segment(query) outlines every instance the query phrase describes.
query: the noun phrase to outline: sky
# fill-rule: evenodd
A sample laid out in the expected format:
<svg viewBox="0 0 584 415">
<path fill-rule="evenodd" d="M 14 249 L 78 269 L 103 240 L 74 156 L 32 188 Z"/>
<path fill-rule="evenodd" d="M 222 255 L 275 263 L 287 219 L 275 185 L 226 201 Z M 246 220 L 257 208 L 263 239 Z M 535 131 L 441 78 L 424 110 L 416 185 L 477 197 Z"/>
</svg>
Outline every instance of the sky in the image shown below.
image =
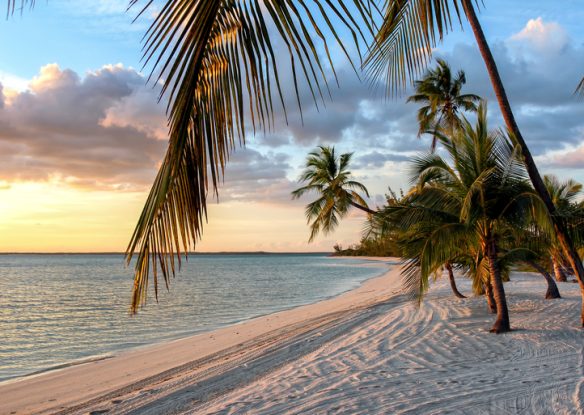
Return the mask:
<svg viewBox="0 0 584 415">
<path fill-rule="evenodd" d="M 146 81 L 150 70 L 141 63 L 141 39 L 156 12 L 156 5 L 133 23 L 137 10 L 126 11 L 125 2 L 116 0 L 50 0 L 0 22 L 0 220 L 0 252 L 124 252 L 166 147 L 166 122 L 164 102 L 157 103 L 157 85 Z M 409 91 L 390 100 L 358 78 L 337 48 L 332 53 L 341 88 L 331 85 L 331 97 L 317 108 L 303 89 L 303 123 L 296 108 L 288 106 L 288 124 L 277 110 L 273 132 L 247 134 L 245 148 L 237 148 L 230 161 L 216 200 L 209 207 L 209 217 L 197 251 L 330 251 L 335 243 L 347 246 L 359 241 L 365 218 L 360 212 L 351 212 L 335 232 L 308 243 L 309 231 L 302 208 L 311 198 L 292 201 L 289 194 L 296 186 L 306 154 L 318 145 L 334 145 L 338 153 L 353 152 L 352 174 L 369 188 L 372 207 L 382 203 L 388 187 L 408 189 L 408 157 L 429 150 L 429 138 L 417 139 L 416 105 L 404 103 Z M 584 182 L 584 103 L 571 94 L 584 73 L 584 8 L 579 0 L 566 0 L 562 2 L 485 0 L 479 16 L 496 60 L 519 125 L 542 171 Z M 486 72 L 468 26 L 453 31 L 436 48 L 435 55 L 445 58 L 454 70 L 465 70 L 467 81 L 464 91 L 477 94 L 489 100 L 489 122 L 492 129 L 503 126 Z"/>
</svg>

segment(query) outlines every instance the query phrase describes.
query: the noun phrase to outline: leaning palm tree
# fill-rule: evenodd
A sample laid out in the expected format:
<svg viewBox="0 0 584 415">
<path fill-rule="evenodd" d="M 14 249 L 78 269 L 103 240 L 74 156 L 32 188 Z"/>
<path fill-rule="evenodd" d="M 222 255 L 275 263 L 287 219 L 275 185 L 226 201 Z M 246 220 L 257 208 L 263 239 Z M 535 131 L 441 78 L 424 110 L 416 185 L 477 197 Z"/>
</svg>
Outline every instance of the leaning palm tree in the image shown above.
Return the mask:
<svg viewBox="0 0 584 415">
<path fill-rule="evenodd" d="M 584 266 L 575 248 L 564 221 L 555 214 L 556 209 L 540 175 L 536 164 L 516 122 L 496 64 L 475 11 L 475 6 L 481 3 L 477 0 L 387 0 L 384 19 L 365 64 L 373 78 L 386 77 L 388 93 L 394 93 L 405 86 L 408 79 L 417 74 L 426 67 L 436 45 L 451 28 L 454 20 L 461 22 L 464 16 L 469 23 L 484 61 L 502 114 L 507 128 L 520 147 L 527 172 L 535 190 L 543 202 L 552 219 L 556 235 L 568 261 L 576 273 L 582 296 L 581 321 L 584 328 Z"/>
<path fill-rule="evenodd" d="M 461 90 L 466 81 L 465 73 L 461 69 L 453 79 L 451 68 L 445 60 L 438 58 L 436 68 L 429 70 L 421 80 L 414 81 L 415 93 L 406 100 L 424 105 L 418 110 L 419 136 L 425 133 L 431 134 L 435 131 L 442 131 L 452 136 L 453 130 L 461 126 L 460 111 L 467 111 L 476 112 L 480 97 L 473 94 L 461 94 Z M 434 135 L 432 142 L 431 151 L 435 150 L 437 139 Z"/>
<path fill-rule="evenodd" d="M 350 170 L 348 170 L 352 153 L 345 153 L 337 157 L 334 147 L 320 146 L 309 154 L 306 161 L 305 168 L 300 177 L 299 182 L 307 182 L 307 184 L 293 191 L 292 198 L 297 199 L 309 192 L 317 193 L 318 198 L 306 206 L 306 216 L 311 229 L 309 241 L 313 241 L 320 231 L 326 234 L 330 233 L 337 227 L 339 220 L 347 214 L 351 206 L 370 214 L 375 214 L 373 210 L 369 209 L 366 202 L 358 192 L 363 192 L 368 198 L 369 194 L 364 185 L 352 179 Z"/>
</svg>

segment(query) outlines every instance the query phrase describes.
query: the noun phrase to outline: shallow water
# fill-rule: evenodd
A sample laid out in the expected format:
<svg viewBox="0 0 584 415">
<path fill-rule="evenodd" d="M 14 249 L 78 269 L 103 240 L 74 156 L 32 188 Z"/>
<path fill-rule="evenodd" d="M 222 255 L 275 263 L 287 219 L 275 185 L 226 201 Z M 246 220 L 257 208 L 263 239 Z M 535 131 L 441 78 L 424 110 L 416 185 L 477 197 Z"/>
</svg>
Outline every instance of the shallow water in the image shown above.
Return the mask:
<svg viewBox="0 0 584 415">
<path fill-rule="evenodd" d="M 181 337 L 231 324 L 257 316 L 324 299 L 355 287 L 365 280 L 381 274 L 386 269 L 378 267 L 362 267 L 363 260 L 330 258 L 320 255 L 193 255 L 172 282 L 169 293 L 161 287 L 158 305 L 152 296 L 147 306 L 136 316 L 129 316 L 128 311 L 133 270 L 123 267 L 123 256 L 117 255 L 27 255 L 0 255 L 0 380 L 15 377 L 82 359 L 119 350 Z"/>
</svg>

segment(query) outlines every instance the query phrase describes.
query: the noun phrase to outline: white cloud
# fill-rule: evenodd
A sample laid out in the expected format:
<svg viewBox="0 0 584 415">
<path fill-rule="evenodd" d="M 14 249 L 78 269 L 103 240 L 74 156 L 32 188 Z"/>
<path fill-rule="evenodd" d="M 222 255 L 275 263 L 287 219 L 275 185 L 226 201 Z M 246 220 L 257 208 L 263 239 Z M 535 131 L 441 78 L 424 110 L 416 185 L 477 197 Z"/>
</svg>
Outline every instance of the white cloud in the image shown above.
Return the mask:
<svg viewBox="0 0 584 415">
<path fill-rule="evenodd" d="M 514 35 L 509 39 L 513 42 L 519 42 L 531 48 L 536 52 L 542 52 L 548 54 L 553 54 L 561 52 L 569 43 L 569 37 L 565 29 L 559 24 L 555 22 L 546 22 L 540 17 L 534 19 L 530 19 L 522 30 Z"/>
</svg>

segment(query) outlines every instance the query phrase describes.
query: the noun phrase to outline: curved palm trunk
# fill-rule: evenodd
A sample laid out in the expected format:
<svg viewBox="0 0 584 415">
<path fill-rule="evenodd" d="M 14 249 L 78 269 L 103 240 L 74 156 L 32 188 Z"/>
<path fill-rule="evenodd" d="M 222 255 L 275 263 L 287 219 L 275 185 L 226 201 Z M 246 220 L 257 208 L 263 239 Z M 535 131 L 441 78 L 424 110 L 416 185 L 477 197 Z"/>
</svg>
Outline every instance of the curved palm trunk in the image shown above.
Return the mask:
<svg viewBox="0 0 584 415">
<path fill-rule="evenodd" d="M 567 282 L 567 278 L 563 268 L 556 258 L 552 257 L 553 269 L 556 280 L 556 281 L 561 282 Z"/>
<path fill-rule="evenodd" d="M 561 296 L 557 285 L 551 275 L 540 265 L 533 261 L 527 261 L 526 263 L 540 273 L 545 279 L 547 283 L 547 288 L 545 298 L 548 299 L 557 299 L 561 298 Z"/>
<path fill-rule="evenodd" d="M 507 127 L 514 135 L 521 148 L 527 170 L 534 188 L 546 206 L 552 219 L 555 232 L 570 264 L 575 272 L 576 277 L 580 286 L 582 297 L 581 322 L 584 328 L 584 266 L 575 248 L 562 219 L 554 215 L 555 207 L 541 177 L 528 147 L 521 134 L 515 120 L 495 62 L 472 4 L 472 0 L 462 0 L 464 11 L 472 29 L 480 51 L 487 68 L 501 111 Z"/>
<path fill-rule="evenodd" d="M 489 233 L 486 246 L 488 263 L 490 272 L 490 279 L 492 287 L 493 295 L 495 299 L 497 314 L 497 318 L 490 332 L 495 333 L 503 333 L 511 330 L 507 303 L 499 266 L 497 262 L 497 252 L 496 243 L 493 235 Z"/>
<path fill-rule="evenodd" d="M 350 201 L 349 204 L 354 207 L 363 211 L 369 214 L 376 214 L 377 212 L 370 209 L 370 208 L 361 205 L 352 201 Z"/>
<path fill-rule="evenodd" d="M 485 298 L 486 296 L 487 303 L 489 310 L 490 313 L 495 314 L 497 311 L 495 300 L 493 293 L 492 285 L 490 281 L 486 281 L 484 284 Z"/>
<path fill-rule="evenodd" d="M 452 267 L 449 261 L 445 265 L 445 267 L 448 272 L 448 273 L 450 284 L 452 291 L 457 298 L 466 298 L 466 296 L 465 296 L 458 291 L 455 280 Z"/>
</svg>

